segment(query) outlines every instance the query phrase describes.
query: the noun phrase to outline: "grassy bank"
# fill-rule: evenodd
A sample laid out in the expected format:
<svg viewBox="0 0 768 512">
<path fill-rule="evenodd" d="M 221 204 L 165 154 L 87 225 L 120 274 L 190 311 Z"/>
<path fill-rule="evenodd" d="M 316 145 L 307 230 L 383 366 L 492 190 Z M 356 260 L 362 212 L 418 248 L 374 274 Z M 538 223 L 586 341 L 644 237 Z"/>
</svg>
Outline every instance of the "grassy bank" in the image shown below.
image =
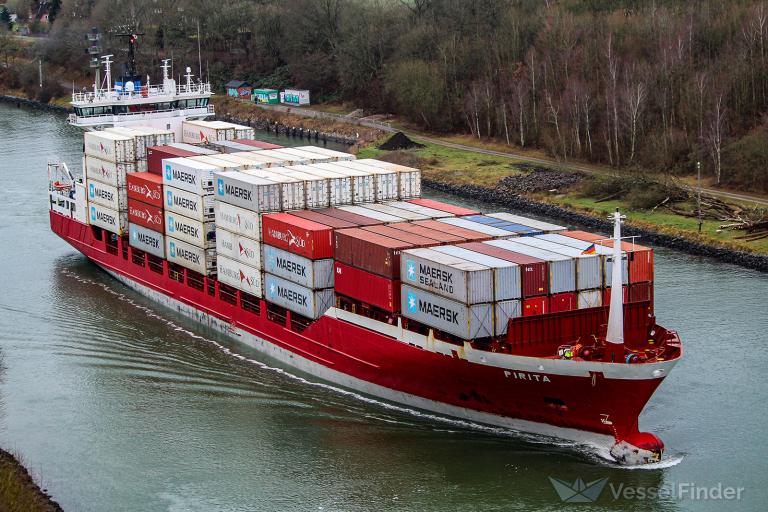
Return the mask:
<svg viewBox="0 0 768 512">
<path fill-rule="evenodd" d="M 6 451 L 0 450 L 0 509 L 4 512 L 62 512 L 61 507 L 47 496 L 34 481 L 27 470 L 16 458 Z"/>
</svg>

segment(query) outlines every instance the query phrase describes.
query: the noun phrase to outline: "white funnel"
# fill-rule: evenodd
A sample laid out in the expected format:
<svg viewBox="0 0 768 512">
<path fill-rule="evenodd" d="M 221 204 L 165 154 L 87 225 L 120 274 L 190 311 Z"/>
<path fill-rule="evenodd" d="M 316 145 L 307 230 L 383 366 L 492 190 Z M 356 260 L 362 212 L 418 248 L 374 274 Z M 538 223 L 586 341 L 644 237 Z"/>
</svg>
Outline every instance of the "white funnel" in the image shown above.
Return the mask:
<svg viewBox="0 0 768 512">
<path fill-rule="evenodd" d="M 622 267 L 621 232 L 621 225 L 622 221 L 625 217 L 621 215 L 618 210 L 609 217 L 614 221 L 612 268 L 611 283 L 612 289 L 610 299 L 609 317 L 606 337 L 606 341 L 613 344 L 620 345 L 624 344 L 623 308 L 623 290 Z"/>
</svg>

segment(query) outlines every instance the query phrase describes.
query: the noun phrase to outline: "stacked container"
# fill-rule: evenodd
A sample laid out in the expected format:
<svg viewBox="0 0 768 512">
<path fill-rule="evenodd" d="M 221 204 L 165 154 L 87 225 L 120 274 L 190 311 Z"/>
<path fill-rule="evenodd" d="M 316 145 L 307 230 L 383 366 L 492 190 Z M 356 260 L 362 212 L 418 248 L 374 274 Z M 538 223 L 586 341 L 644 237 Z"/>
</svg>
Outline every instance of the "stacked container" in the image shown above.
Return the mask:
<svg viewBox="0 0 768 512">
<path fill-rule="evenodd" d="M 252 139 L 256 136 L 253 128 L 220 121 L 190 120 L 186 120 L 182 122 L 182 141 L 185 143 L 198 144 L 210 142 L 240 139 Z"/>
<path fill-rule="evenodd" d="M 164 232 L 163 190 L 162 177 L 148 172 L 132 173 L 127 176 L 127 195 L 129 230 L 129 245 L 160 258 L 165 258 L 165 251 L 166 247 Z"/>
<path fill-rule="evenodd" d="M 137 171 L 136 160 L 136 144 L 132 137 L 104 131 L 91 131 L 84 134 L 85 155 L 84 160 L 84 170 L 88 201 L 89 223 L 102 228 L 119 236 L 123 235 L 127 229 L 128 206 L 127 202 L 126 175 Z"/>
<path fill-rule="evenodd" d="M 166 130 L 150 127 L 136 126 L 138 127 L 107 127 L 105 131 L 133 138 L 135 145 L 136 166 L 138 171 L 143 172 L 148 171 L 148 149 L 152 147 L 169 144 L 174 142 L 174 134 L 171 130 Z"/>
</svg>

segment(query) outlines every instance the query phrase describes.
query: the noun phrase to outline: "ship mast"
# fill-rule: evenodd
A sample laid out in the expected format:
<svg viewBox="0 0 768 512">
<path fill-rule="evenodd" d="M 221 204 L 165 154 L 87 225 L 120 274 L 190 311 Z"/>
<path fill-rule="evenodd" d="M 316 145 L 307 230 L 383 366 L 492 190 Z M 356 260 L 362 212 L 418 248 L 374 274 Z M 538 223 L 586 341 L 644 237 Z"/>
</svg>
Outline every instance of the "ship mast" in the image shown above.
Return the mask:
<svg viewBox="0 0 768 512">
<path fill-rule="evenodd" d="M 621 244 L 621 224 L 624 217 L 617 209 L 609 218 L 614 221 L 612 265 L 611 286 L 611 293 L 606 340 L 608 347 L 606 358 L 611 361 L 620 362 L 624 351 L 623 301 L 622 255 Z"/>
</svg>

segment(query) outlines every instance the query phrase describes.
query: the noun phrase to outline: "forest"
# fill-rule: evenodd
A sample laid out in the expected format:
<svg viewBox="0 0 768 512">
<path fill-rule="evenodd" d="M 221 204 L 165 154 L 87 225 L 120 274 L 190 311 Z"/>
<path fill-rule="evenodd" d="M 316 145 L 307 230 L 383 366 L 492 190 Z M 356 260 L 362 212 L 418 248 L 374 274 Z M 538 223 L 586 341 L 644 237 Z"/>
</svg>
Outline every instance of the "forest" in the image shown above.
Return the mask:
<svg viewBox="0 0 768 512">
<path fill-rule="evenodd" d="M 596 0 L 220 0 L 216 3 L 202 0 L 64 0 L 48 35 L 36 50 L 45 63 L 84 77 L 89 72 L 84 35 L 94 25 L 104 34 L 103 49 L 124 60 L 124 40 L 114 35 L 127 31 L 141 33 L 138 57 L 140 69 L 157 74 L 160 58 L 174 58 L 176 74 L 187 65 L 219 86 L 235 77 L 260 86 L 307 88 L 315 100 L 343 102 L 371 113 L 389 113 L 419 129 L 441 133 L 463 133 L 510 146 L 543 150 L 560 160 L 584 160 L 640 173 L 648 171 L 680 175 L 694 174 L 697 161 L 711 183 L 768 193 L 768 6 L 760 1 Z"/>
</svg>

